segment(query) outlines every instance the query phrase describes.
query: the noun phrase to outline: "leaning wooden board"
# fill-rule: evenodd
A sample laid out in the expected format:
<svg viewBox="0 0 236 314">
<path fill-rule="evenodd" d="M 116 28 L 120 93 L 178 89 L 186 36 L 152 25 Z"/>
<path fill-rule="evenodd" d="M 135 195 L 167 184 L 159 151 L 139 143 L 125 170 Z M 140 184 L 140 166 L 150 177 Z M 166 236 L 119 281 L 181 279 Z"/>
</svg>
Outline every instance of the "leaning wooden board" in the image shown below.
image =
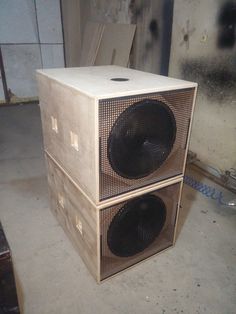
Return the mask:
<svg viewBox="0 0 236 314">
<path fill-rule="evenodd" d="M 111 24 L 105 24 L 105 26 L 95 61 L 95 65 L 111 65 L 126 66 L 128 65 L 129 57 L 134 36 L 136 27 L 136 25 L 132 24 L 115 24 L 109 23 Z"/>
<path fill-rule="evenodd" d="M 96 58 L 101 41 L 104 30 L 105 25 L 103 23 L 88 21 L 85 27 L 82 44 L 82 46 L 80 58 L 80 66 L 93 66 Z"/>
</svg>

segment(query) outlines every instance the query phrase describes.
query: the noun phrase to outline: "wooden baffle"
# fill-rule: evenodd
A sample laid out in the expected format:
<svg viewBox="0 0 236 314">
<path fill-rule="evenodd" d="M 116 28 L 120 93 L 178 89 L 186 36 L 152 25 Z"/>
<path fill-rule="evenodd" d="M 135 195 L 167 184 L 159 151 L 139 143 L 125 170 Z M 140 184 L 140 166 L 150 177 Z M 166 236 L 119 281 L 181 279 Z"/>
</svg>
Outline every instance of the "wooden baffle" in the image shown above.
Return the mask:
<svg viewBox="0 0 236 314">
<path fill-rule="evenodd" d="M 45 153 L 48 169 L 48 177 L 52 210 L 77 249 L 91 273 L 99 282 L 145 259 L 170 247 L 174 244 L 183 176 L 185 167 L 197 87 L 196 83 L 189 82 L 143 72 L 117 66 L 96 66 L 90 67 L 38 70 L 37 75 Z"/>
</svg>

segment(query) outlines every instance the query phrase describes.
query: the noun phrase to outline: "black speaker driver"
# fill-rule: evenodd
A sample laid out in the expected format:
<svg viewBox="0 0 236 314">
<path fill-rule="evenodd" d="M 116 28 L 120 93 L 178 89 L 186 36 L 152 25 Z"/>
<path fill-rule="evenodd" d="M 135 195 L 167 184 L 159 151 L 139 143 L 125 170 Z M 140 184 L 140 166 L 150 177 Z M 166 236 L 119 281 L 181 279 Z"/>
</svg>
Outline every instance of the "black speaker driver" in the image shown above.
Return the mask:
<svg viewBox="0 0 236 314">
<path fill-rule="evenodd" d="M 108 229 L 107 236 L 107 243 L 109 248 L 114 255 L 122 257 L 129 257 L 141 252 L 147 248 L 159 235 L 165 223 L 166 217 L 166 207 L 163 201 L 159 197 L 149 194 L 144 196 L 134 199 L 126 203 L 117 213 L 113 218 Z"/>
<path fill-rule="evenodd" d="M 176 138 L 176 124 L 174 115 L 170 108 L 164 103 L 160 101 L 149 99 L 145 99 L 130 106 L 122 112 L 115 122 L 111 130 L 108 140 L 108 158 L 111 166 L 116 173 L 125 178 L 132 179 L 142 178 L 150 174 L 160 167 L 167 158 L 171 151 Z"/>
</svg>

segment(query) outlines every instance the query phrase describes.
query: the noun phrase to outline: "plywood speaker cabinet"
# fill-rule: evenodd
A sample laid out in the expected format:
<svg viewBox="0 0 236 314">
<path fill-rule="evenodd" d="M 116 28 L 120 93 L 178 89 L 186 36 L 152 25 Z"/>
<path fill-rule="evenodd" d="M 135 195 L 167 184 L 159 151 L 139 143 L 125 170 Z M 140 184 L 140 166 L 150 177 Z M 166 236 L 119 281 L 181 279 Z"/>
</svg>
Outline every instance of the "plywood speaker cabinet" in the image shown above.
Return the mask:
<svg viewBox="0 0 236 314">
<path fill-rule="evenodd" d="M 60 165 L 50 156 L 46 153 L 46 159 L 48 170 L 48 179 L 50 191 L 51 209 L 59 221 L 83 260 L 94 277 L 99 282 L 148 258 L 174 245 L 182 183 L 182 178 L 177 178 L 170 183 L 164 182 L 157 187 L 151 186 L 147 192 L 134 192 L 132 196 L 124 196 L 123 201 L 114 201 L 107 205 L 95 206 L 73 179 L 68 176 Z"/>
<path fill-rule="evenodd" d="M 118 201 L 122 199 L 124 195 L 132 197 L 133 192 L 144 192 L 149 187 L 164 183 L 171 183 L 174 178 L 182 178 L 184 171 L 197 84 L 116 66 L 92 67 L 42 70 L 37 72 L 45 151 L 50 154 L 91 200 L 96 205 L 104 204 L 110 200 Z"/>
</svg>

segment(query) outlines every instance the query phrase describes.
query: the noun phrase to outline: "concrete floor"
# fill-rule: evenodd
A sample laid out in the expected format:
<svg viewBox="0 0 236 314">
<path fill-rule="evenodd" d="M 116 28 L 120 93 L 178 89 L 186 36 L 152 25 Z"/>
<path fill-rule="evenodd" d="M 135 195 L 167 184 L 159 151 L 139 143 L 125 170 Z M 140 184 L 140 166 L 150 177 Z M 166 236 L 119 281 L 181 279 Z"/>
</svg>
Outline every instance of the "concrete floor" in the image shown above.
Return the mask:
<svg viewBox="0 0 236 314">
<path fill-rule="evenodd" d="M 70 314 L 79 313 L 83 314 L 142 313 L 191 313 L 236 314 L 236 210 L 221 208 L 213 201 L 206 199 L 199 193 L 186 186 L 183 191 L 182 206 L 176 246 L 172 249 L 141 264 L 111 279 L 100 285 L 96 284 L 55 219 L 50 212 L 48 203 L 47 184 L 43 159 L 41 129 L 39 109 L 37 105 L 28 105 L 24 106 L 0 108 L 0 217 L 12 251 L 16 274 L 19 284 L 23 313 L 32 314 L 61 313 Z M 232 197 L 229 193 L 224 191 L 225 197 Z M 202 179 L 211 184 L 210 180 Z"/>
</svg>

